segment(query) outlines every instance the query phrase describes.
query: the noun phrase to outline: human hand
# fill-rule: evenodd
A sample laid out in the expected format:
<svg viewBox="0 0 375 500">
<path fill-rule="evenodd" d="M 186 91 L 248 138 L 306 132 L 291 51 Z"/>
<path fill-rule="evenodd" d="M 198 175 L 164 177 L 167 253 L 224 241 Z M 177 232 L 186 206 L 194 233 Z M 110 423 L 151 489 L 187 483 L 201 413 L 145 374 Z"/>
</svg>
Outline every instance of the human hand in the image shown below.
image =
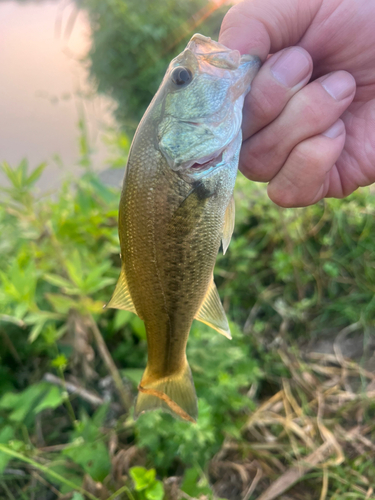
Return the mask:
<svg viewBox="0 0 375 500">
<path fill-rule="evenodd" d="M 266 61 L 252 83 L 252 88 L 245 101 L 243 125 L 244 140 L 240 158 L 240 170 L 251 180 L 268 182 L 268 196 L 277 204 L 284 207 L 307 206 L 325 197 L 345 197 L 359 187 L 375 183 L 375 0 L 245 0 L 230 9 L 223 21 L 219 41 L 229 47 L 244 53 L 256 54 Z M 269 53 L 274 54 L 266 60 Z"/>
</svg>

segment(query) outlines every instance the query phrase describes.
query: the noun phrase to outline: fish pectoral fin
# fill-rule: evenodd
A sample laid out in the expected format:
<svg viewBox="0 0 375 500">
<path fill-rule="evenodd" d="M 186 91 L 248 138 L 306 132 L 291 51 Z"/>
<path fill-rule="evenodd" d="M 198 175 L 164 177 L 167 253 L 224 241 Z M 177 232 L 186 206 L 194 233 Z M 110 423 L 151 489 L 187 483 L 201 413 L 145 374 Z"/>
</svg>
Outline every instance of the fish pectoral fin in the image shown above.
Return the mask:
<svg viewBox="0 0 375 500">
<path fill-rule="evenodd" d="M 232 338 L 226 315 L 224 310 L 214 281 L 212 280 L 203 302 L 198 312 L 194 318 L 204 323 L 216 330 L 223 335 L 230 339 Z"/>
<path fill-rule="evenodd" d="M 128 286 L 126 278 L 124 266 L 122 266 L 121 272 L 114 292 L 109 302 L 105 307 L 126 310 L 137 314 L 136 310 L 131 297 Z"/>
<path fill-rule="evenodd" d="M 222 238 L 222 242 L 223 254 L 225 254 L 230 243 L 234 228 L 235 222 L 235 206 L 233 194 L 232 196 L 225 213 L 223 232 Z"/>
<path fill-rule="evenodd" d="M 197 407 L 197 399 L 190 368 L 186 360 L 182 369 L 179 373 L 153 380 L 151 375 L 147 375 L 149 371 L 147 367 L 138 388 L 139 391 L 135 405 L 134 416 L 136 420 L 140 414 L 149 411 L 159 409 L 166 411 L 176 418 L 195 423 L 196 421 L 198 412 Z"/>
</svg>

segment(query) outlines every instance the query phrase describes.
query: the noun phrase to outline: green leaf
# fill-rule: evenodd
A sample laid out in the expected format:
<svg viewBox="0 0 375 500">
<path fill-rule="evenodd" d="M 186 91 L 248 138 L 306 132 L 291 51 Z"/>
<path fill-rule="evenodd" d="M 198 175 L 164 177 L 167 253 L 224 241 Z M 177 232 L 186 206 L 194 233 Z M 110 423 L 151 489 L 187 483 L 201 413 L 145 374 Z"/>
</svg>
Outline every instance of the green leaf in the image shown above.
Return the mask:
<svg viewBox="0 0 375 500">
<path fill-rule="evenodd" d="M 104 423 L 109 407 L 109 402 L 101 405 L 95 412 L 92 417 L 92 423 L 95 427 L 100 428 Z"/>
<path fill-rule="evenodd" d="M 154 469 L 147 470 L 143 467 L 132 467 L 129 472 L 134 482 L 136 491 L 141 491 L 148 487 L 148 486 L 154 482 L 156 473 Z"/>
<path fill-rule="evenodd" d="M 43 397 L 43 398 L 33 411 L 34 414 L 38 414 L 45 409 L 50 408 L 52 409 L 56 408 L 62 404 L 64 400 L 64 396 L 63 392 L 60 388 L 55 386 L 51 386 L 50 390 Z"/>
<path fill-rule="evenodd" d="M 181 490 L 187 494 L 192 497 L 199 497 L 202 495 L 210 495 L 212 492 L 205 477 L 203 475 L 199 468 L 190 468 L 185 471 L 184 478 L 181 486 Z"/>
<path fill-rule="evenodd" d="M 31 186 L 39 179 L 47 165 L 46 163 L 41 163 L 40 165 L 36 167 L 28 177 L 26 181 L 27 186 Z"/>
<path fill-rule="evenodd" d="M 19 394 L 8 392 L 3 395 L 0 400 L 0 408 L 7 409 L 11 409 L 15 407 L 18 404 L 19 400 Z"/>
<path fill-rule="evenodd" d="M 99 278 L 99 280 L 97 283 L 90 285 L 86 283 L 85 289 L 86 293 L 94 293 L 110 285 L 114 284 L 116 280 L 113 278 Z"/>
<path fill-rule="evenodd" d="M 77 488 L 82 485 L 82 477 L 79 473 L 76 466 L 60 459 L 61 460 L 54 462 L 50 462 L 49 469 L 63 477 L 68 480 L 72 483 L 76 485 Z M 70 486 L 63 482 L 59 488 L 60 492 L 64 495 L 75 490 Z"/>
<path fill-rule="evenodd" d="M 14 429 L 10 426 L 4 426 L 0 431 L 0 443 L 5 444 L 7 444 L 9 440 L 13 438 L 14 436 Z"/>
<path fill-rule="evenodd" d="M 133 317 L 134 317 L 134 313 L 124 310 L 116 310 L 116 312 L 113 326 L 114 326 L 115 331 L 120 329 L 124 326 L 130 323 Z"/>
<path fill-rule="evenodd" d="M 71 309 L 76 305 L 76 301 L 75 299 L 58 294 L 47 293 L 45 295 L 48 300 L 52 305 L 55 310 L 59 313 L 64 315 L 68 313 L 70 309 Z"/>
<path fill-rule="evenodd" d="M 144 371 L 143 369 L 133 368 L 127 368 L 129 369 L 125 369 L 121 370 L 121 373 L 132 382 L 137 386 L 138 386 L 141 380 Z"/>
<path fill-rule="evenodd" d="M 71 500 L 85 500 L 83 496 L 78 492 L 74 492 L 72 497 Z"/>
<path fill-rule="evenodd" d="M 331 262 L 325 262 L 323 265 L 323 270 L 331 277 L 335 278 L 339 276 L 340 272 L 340 271 L 339 267 L 335 264 Z"/>
<path fill-rule="evenodd" d="M 24 320 L 26 324 L 34 325 L 29 335 L 28 340 L 32 344 L 38 337 L 42 331 L 46 324 L 50 320 L 54 321 L 63 319 L 62 315 L 60 314 L 48 311 L 37 311 L 39 312 L 28 314 Z"/>
<path fill-rule="evenodd" d="M 69 260 L 66 260 L 65 265 L 70 279 L 77 287 L 81 289 L 83 285 L 82 273 L 83 265 L 81 258 L 78 252 L 74 252 Z"/>
<path fill-rule="evenodd" d="M 54 274 L 46 273 L 43 277 L 45 281 L 49 282 L 51 284 L 61 288 L 72 288 L 72 283 L 58 275 Z"/>
<path fill-rule="evenodd" d="M 9 414 L 9 419 L 15 422 L 22 422 L 41 398 L 46 393 L 51 389 L 51 386 L 45 382 L 32 385 L 22 392 L 17 394 L 11 393 L 6 393 L 0 400 L 0 408 L 11 410 L 14 410 Z"/>
<path fill-rule="evenodd" d="M 32 343 L 37 339 L 42 331 L 47 319 L 41 319 L 35 324 L 30 332 L 28 339 L 29 342 Z"/>
<path fill-rule="evenodd" d="M 78 445 L 75 444 L 65 449 L 63 453 L 66 455 L 77 464 L 81 466 L 95 481 L 103 481 L 110 471 L 111 465 L 107 448 L 102 441 L 98 441 L 91 443 L 85 442 Z"/>
<path fill-rule="evenodd" d="M 163 485 L 160 481 L 156 480 L 153 484 L 148 487 L 145 492 L 145 495 L 148 500 L 163 500 L 164 496 L 164 490 Z"/>
<path fill-rule="evenodd" d="M 146 338 L 146 331 L 144 323 L 138 316 L 133 315 L 133 319 L 131 321 L 131 326 L 133 331 L 140 339 L 145 340 Z"/>
<path fill-rule="evenodd" d="M 32 325 L 33 324 L 43 320 L 61 320 L 62 316 L 59 314 L 52 312 L 39 310 L 38 312 L 29 314 L 27 316 L 24 320 L 26 324 Z"/>
</svg>

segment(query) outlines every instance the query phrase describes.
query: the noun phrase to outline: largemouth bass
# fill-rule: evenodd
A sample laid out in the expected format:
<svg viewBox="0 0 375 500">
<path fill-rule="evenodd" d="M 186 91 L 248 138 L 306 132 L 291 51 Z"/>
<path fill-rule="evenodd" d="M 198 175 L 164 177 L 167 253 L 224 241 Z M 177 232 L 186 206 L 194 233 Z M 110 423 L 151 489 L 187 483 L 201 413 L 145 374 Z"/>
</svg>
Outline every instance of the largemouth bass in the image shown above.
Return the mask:
<svg viewBox="0 0 375 500">
<path fill-rule="evenodd" d="M 197 33 L 192 38 L 184 51 L 172 60 L 159 89 L 138 126 L 129 154 L 119 208 L 119 233 L 122 263 L 121 274 L 113 296 L 108 306 L 135 312 L 145 323 L 148 347 L 147 366 L 141 381 L 135 407 L 135 418 L 144 411 L 161 408 L 182 419 L 195 421 L 197 417 L 197 400 L 193 381 L 185 350 L 193 318 L 209 325 L 230 339 L 230 329 L 213 280 L 213 269 L 221 241 L 224 253 L 229 245 L 234 225 L 234 205 L 232 196 L 237 172 L 242 136 L 241 132 L 242 110 L 244 98 L 260 65 L 258 58 L 241 54 Z"/>
</svg>

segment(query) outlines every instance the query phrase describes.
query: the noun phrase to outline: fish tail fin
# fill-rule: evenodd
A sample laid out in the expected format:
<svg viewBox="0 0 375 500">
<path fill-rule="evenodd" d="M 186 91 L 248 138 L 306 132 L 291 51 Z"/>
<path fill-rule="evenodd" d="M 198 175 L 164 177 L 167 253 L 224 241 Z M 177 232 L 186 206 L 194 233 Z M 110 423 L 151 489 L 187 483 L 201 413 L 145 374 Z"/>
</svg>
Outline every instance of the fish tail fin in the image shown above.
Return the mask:
<svg viewBox="0 0 375 500">
<path fill-rule="evenodd" d="M 150 378 L 147 367 L 138 388 L 139 392 L 135 404 L 134 418 L 136 419 L 140 414 L 150 410 L 161 409 L 170 413 L 176 418 L 192 422 L 196 422 L 198 412 L 197 407 L 197 398 L 190 368 L 186 360 L 185 366 L 179 373 L 164 377 L 148 382 Z"/>
</svg>

